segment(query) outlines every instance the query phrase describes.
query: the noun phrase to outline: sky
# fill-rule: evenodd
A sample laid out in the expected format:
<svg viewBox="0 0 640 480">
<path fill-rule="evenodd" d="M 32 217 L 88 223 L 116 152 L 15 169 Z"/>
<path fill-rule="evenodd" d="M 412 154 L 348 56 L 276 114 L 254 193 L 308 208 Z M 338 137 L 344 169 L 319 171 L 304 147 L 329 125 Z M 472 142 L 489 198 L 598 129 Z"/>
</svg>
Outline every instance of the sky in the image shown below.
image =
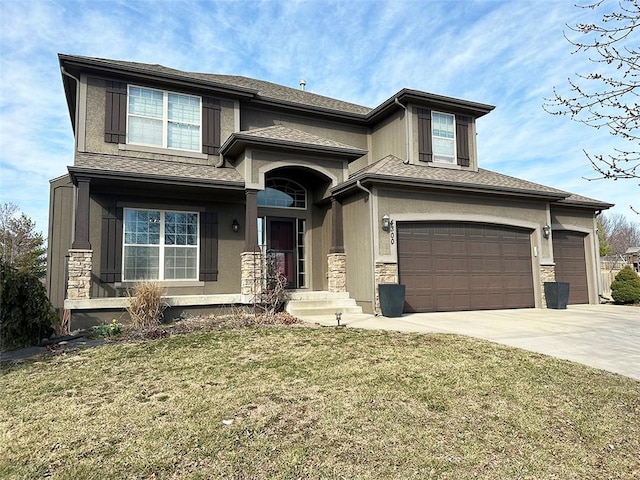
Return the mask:
<svg viewBox="0 0 640 480">
<path fill-rule="evenodd" d="M 542 108 L 546 98 L 553 96 L 554 87 L 566 93 L 570 76 L 592 72 L 595 65 L 584 55 L 574 54 L 562 32 L 570 33 L 567 25 L 598 20 L 603 12 L 577 8 L 572 0 L 528 0 L 323 1 L 319 0 L 257 1 L 124 0 L 98 1 L 0 0 L 0 203 L 13 202 L 36 222 L 36 229 L 47 236 L 49 180 L 64 175 L 73 161 L 73 134 L 62 85 L 57 53 L 160 64 L 186 71 L 241 75 L 298 88 L 301 78 L 307 82 L 305 90 L 370 107 L 377 106 L 404 87 L 494 105 L 496 109 L 477 121 L 478 158 L 480 167 L 616 204 L 610 212 L 624 214 L 631 222 L 639 219 L 628 206 L 640 207 L 640 188 L 637 180 L 586 180 L 597 177 L 583 151 L 606 154 L 622 144 L 604 129 L 596 130 L 561 116 L 552 116 Z"/>
</svg>

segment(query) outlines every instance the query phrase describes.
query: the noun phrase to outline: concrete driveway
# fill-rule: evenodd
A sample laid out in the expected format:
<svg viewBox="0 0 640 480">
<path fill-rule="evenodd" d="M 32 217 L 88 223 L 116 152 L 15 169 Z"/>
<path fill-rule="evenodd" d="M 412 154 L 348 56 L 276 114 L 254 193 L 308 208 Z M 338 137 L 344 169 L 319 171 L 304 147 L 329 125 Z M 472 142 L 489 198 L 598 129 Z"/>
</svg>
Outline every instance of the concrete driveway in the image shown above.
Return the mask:
<svg viewBox="0 0 640 480">
<path fill-rule="evenodd" d="M 580 363 L 640 380 L 640 307 L 605 305 L 574 305 L 565 310 L 543 309 L 527 309 L 483 311 L 406 314 L 399 318 L 375 317 L 371 315 L 344 315 L 341 323 L 354 328 L 391 330 L 404 332 L 439 333 L 453 333 L 487 340 Z M 335 317 L 311 317 L 304 319 L 326 325 L 336 325 Z"/>
</svg>

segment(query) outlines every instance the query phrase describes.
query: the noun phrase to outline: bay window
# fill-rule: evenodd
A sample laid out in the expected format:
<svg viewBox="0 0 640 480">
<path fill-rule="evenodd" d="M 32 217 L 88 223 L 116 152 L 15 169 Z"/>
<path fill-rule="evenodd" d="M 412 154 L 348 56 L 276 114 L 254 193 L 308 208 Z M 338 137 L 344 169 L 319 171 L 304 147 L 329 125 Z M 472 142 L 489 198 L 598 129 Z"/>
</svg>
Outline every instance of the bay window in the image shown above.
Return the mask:
<svg viewBox="0 0 640 480">
<path fill-rule="evenodd" d="M 198 280 L 199 232 L 199 214 L 195 212 L 188 212 L 153 210 L 124 209 L 123 281 L 152 280 Z"/>
</svg>

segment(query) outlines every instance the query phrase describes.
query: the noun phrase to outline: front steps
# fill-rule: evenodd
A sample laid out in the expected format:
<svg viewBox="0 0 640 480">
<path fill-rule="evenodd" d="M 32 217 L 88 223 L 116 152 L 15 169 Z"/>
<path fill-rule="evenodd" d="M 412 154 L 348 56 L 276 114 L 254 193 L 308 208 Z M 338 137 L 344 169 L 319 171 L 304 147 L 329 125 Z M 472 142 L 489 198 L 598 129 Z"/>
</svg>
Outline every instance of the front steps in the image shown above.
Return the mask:
<svg viewBox="0 0 640 480">
<path fill-rule="evenodd" d="M 286 311 L 296 317 L 301 318 L 319 316 L 335 316 L 335 313 L 350 314 L 362 314 L 362 308 L 356 304 L 355 300 L 350 298 L 348 292 L 308 291 L 297 290 L 292 292 L 291 299 L 287 304 Z"/>
</svg>

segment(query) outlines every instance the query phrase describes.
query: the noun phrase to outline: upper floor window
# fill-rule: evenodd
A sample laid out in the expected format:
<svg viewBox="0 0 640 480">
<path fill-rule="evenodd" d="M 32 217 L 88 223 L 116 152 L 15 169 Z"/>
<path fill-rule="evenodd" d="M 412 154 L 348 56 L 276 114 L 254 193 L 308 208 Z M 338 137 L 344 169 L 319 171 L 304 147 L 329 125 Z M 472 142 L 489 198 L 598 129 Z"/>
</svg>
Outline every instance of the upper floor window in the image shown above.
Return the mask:
<svg viewBox="0 0 640 480">
<path fill-rule="evenodd" d="M 432 113 L 433 156 L 434 161 L 450 163 L 455 163 L 455 120 L 454 115 L 434 112 Z"/>
<path fill-rule="evenodd" d="M 462 167 L 469 167 L 471 163 L 471 151 L 472 145 L 469 128 L 473 121 L 471 117 L 440 112 L 434 112 L 427 108 L 417 108 L 418 152 L 418 159 L 422 162 L 434 162 L 456 164 Z"/>
<path fill-rule="evenodd" d="M 127 143 L 134 144 L 192 151 L 201 151 L 201 97 L 129 85 L 128 89 L 127 122 Z"/>
<path fill-rule="evenodd" d="M 257 193 L 257 202 L 259 206 L 306 209 L 306 191 L 303 187 L 296 183 L 285 179 L 276 179 L 267 180 L 265 189 Z"/>
</svg>

